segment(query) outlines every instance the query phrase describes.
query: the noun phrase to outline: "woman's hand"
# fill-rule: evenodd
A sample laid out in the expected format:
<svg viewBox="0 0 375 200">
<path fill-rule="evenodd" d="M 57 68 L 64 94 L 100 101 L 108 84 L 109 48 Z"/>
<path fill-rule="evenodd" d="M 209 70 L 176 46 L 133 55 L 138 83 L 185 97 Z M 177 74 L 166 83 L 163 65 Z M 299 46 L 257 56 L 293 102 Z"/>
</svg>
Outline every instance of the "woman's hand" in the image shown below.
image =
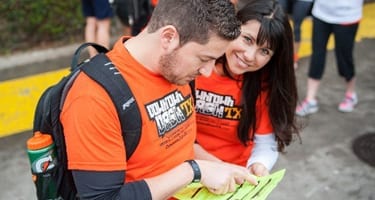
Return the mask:
<svg viewBox="0 0 375 200">
<path fill-rule="evenodd" d="M 269 175 L 269 171 L 268 170 L 262 163 L 257 162 L 252 164 L 248 167 L 248 168 L 250 172 L 251 173 L 255 175 L 256 176 L 264 176 Z"/>
</svg>

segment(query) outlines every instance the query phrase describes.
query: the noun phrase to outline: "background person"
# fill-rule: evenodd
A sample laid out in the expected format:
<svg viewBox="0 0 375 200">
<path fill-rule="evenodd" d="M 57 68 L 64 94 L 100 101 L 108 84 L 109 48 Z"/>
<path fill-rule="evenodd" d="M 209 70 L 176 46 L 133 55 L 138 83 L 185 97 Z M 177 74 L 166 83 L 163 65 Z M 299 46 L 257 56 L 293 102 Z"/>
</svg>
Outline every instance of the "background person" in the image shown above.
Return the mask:
<svg viewBox="0 0 375 200">
<path fill-rule="evenodd" d="M 333 34 L 335 43 L 335 49 L 334 49 L 338 70 L 338 74 L 343 77 L 346 84 L 346 89 L 344 97 L 338 106 L 338 110 L 344 112 L 352 112 L 358 102 L 358 98 L 355 89 L 355 67 L 353 53 L 355 43 L 355 39 L 361 18 L 362 18 L 363 0 L 350 1 L 332 0 L 315 0 L 312 12 L 313 18 L 312 49 L 312 54 L 308 73 L 306 97 L 304 99 L 301 105 L 298 106 L 295 113 L 300 116 L 305 116 L 317 112 L 319 108 L 318 102 L 316 97 L 324 71 L 327 52 L 327 45 L 330 35 Z"/>
<path fill-rule="evenodd" d="M 92 42 L 97 43 L 109 49 L 110 43 L 110 37 L 111 19 L 113 16 L 113 11 L 111 6 L 108 0 L 81 0 L 82 6 L 82 11 L 85 18 L 86 22 L 84 33 L 86 43 L 87 42 Z M 88 50 L 89 52 L 89 56 L 92 57 L 97 53 L 95 49 L 90 46 Z"/>
<path fill-rule="evenodd" d="M 294 134 L 298 134 L 294 113 L 297 103 L 297 95 L 296 80 L 293 65 L 293 34 L 288 18 L 280 5 L 274 0 L 250 0 L 237 12 L 237 17 L 242 23 L 240 36 L 229 44 L 224 55 L 217 60 L 214 70 L 210 77 L 197 77 L 196 82 L 197 142 L 195 149 L 197 158 L 218 161 L 223 161 L 247 167 L 252 173 L 258 176 L 267 175 L 277 160 L 279 151 L 283 151 L 285 146 L 290 144 Z"/>
<path fill-rule="evenodd" d="M 313 6 L 313 0 L 278 0 L 284 9 L 287 13 L 290 13 L 293 24 L 294 42 L 294 66 L 296 70 L 298 67 L 299 54 L 299 50 L 301 42 L 301 26 L 304 19 L 311 14 L 312 4 Z"/>
</svg>

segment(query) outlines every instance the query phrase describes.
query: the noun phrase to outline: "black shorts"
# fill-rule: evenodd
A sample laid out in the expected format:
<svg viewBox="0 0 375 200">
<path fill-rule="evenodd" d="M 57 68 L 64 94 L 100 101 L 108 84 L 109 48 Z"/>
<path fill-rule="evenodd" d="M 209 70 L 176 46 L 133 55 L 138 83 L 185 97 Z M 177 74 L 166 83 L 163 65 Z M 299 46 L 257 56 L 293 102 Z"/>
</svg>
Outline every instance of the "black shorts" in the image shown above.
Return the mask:
<svg viewBox="0 0 375 200">
<path fill-rule="evenodd" d="M 111 6 L 108 0 L 81 0 L 82 4 L 82 10 L 84 17 L 95 17 L 98 19 L 102 19 L 111 18 L 113 15 L 113 11 Z"/>
</svg>

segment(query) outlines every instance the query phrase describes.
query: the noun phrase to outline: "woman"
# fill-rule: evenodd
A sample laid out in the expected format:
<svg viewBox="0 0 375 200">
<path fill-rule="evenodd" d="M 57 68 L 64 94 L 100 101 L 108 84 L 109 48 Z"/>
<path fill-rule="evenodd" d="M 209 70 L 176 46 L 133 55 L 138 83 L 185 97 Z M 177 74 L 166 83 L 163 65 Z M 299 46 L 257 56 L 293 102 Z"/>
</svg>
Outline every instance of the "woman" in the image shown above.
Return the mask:
<svg viewBox="0 0 375 200">
<path fill-rule="evenodd" d="M 229 162 L 248 167 L 251 173 L 258 176 L 267 175 L 275 163 L 278 157 L 278 153 L 284 150 L 285 146 L 289 145 L 293 138 L 293 134 L 298 135 L 298 129 L 295 123 L 295 110 L 297 102 L 297 91 L 293 63 L 293 34 L 287 16 L 280 5 L 274 0 L 251 0 L 238 11 L 237 16 L 242 24 L 240 37 L 230 43 L 224 56 L 218 59 L 213 72 L 210 77 L 197 77 L 196 82 L 196 104 L 198 133 L 195 148 L 196 158 Z"/>
<path fill-rule="evenodd" d="M 301 104 L 296 108 L 296 114 L 300 116 L 305 116 L 315 113 L 319 110 L 319 106 L 317 96 L 321 81 L 324 74 L 327 51 L 327 46 L 329 38 L 332 34 L 334 35 L 335 45 L 334 49 L 337 66 L 337 71 L 340 77 L 342 77 L 344 81 L 346 89 L 343 100 L 338 105 L 338 110 L 342 112 L 352 112 L 358 103 L 358 99 L 355 87 L 356 79 L 354 53 L 356 35 L 363 13 L 363 0 L 349 1 L 332 0 L 328 1 L 324 0 L 316 0 L 314 4 L 312 12 L 313 18 L 312 47 L 312 53 L 308 72 L 306 96 Z"/>
</svg>

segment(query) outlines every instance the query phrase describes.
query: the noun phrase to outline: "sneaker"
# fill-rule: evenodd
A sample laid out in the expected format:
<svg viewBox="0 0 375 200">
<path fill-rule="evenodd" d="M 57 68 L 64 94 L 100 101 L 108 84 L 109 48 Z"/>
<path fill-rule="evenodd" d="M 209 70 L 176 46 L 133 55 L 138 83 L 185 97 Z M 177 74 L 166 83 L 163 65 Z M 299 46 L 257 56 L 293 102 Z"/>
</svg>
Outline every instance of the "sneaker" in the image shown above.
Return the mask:
<svg viewBox="0 0 375 200">
<path fill-rule="evenodd" d="M 358 101 L 357 95 L 355 93 L 351 95 L 346 95 L 342 102 L 339 104 L 338 109 L 339 111 L 344 112 L 352 112 L 355 106 L 357 105 Z"/>
<path fill-rule="evenodd" d="M 296 110 L 296 114 L 299 116 L 304 116 L 315 113 L 318 111 L 319 107 L 317 102 L 315 101 L 309 101 L 305 99 L 302 103 L 301 105 L 297 106 Z"/>
</svg>

